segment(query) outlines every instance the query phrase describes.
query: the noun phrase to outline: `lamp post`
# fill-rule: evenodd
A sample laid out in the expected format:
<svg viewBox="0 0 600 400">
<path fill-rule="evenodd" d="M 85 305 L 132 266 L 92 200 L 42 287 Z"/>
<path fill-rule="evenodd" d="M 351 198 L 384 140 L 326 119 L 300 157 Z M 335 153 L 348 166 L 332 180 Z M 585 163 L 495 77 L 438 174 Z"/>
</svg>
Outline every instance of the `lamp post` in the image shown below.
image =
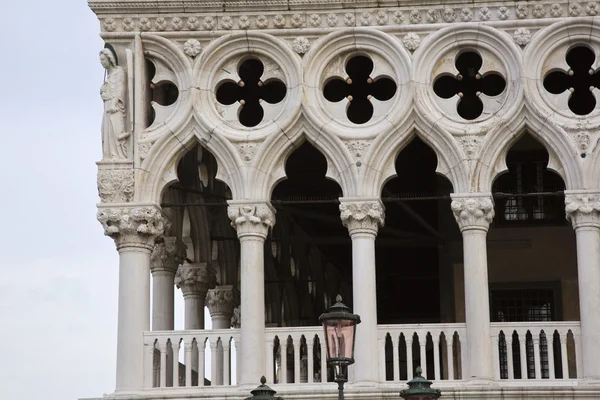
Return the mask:
<svg viewBox="0 0 600 400">
<path fill-rule="evenodd" d="M 338 384 L 338 389 L 339 393 L 338 400 L 344 400 L 343 387 L 345 382 L 347 382 L 347 376 L 344 375 L 344 368 L 354 363 L 354 349 L 355 343 L 356 325 L 360 323 L 360 316 L 352 313 L 349 307 L 342 303 L 342 298 L 339 294 L 336 299 L 336 303 L 325 313 L 320 316 L 319 320 L 323 326 L 324 330 L 325 344 L 327 351 L 327 362 L 333 365 L 335 370 L 336 375 L 335 380 Z M 326 376 L 326 371 L 322 371 L 322 376 Z"/>
<path fill-rule="evenodd" d="M 268 386 L 266 384 L 266 378 L 263 376 L 261 379 L 261 385 L 255 389 L 251 391 L 252 396 L 245 399 L 246 400 L 283 400 L 283 397 L 275 397 L 276 392 Z"/>
<path fill-rule="evenodd" d="M 438 399 L 441 395 L 440 390 L 430 388 L 432 383 L 432 382 L 422 377 L 422 369 L 420 366 L 416 368 L 416 376 L 412 380 L 408 382 L 409 390 L 404 390 L 400 393 L 400 397 L 406 400 L 434 400 Z"/>
</svg>

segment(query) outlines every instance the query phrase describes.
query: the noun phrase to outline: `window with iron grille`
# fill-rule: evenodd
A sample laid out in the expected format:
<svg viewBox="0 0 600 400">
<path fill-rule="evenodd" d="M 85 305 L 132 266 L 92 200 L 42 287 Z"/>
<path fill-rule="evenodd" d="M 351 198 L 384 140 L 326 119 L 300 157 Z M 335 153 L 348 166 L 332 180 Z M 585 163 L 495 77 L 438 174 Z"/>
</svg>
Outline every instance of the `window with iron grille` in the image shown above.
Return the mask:
<svg viewBox="0 0 600 400">
<path fill-rule="evenodd" d="M 491 288 L 490 295 L 491 319 L 496 322 L 556 321 L 560 319 L 560 302 L 558 301 L 560 293 L 560 283 L 534 283 L 527 287 L 519 287 L 514 284 L 506 284 Z M 499 336 L 500 374 L 502 379 L 508 379 L 508 351 L 507 347 L 512 341 L 514 377 L 523 379 L 521 368 L 520 341 L 525 340 L 527 378 L 535 379 L 534 346 L 534 338 L 529 331 L 525 337 L 518 337 L 516 333 L 510 332 L 504 332 Z M 541 369 L 541 379 L 549 379 L 549 368 L 554 366 L 550 366 L 548 362 L 548 345 L 552 346 L 554 342 L 553 332 L 546 332 L 539 337 Z M 560 363 L 559 359 L 555 358 L 555 363 Z M 556 367 L 557 371 L 562 367 Z"/>
</svg>

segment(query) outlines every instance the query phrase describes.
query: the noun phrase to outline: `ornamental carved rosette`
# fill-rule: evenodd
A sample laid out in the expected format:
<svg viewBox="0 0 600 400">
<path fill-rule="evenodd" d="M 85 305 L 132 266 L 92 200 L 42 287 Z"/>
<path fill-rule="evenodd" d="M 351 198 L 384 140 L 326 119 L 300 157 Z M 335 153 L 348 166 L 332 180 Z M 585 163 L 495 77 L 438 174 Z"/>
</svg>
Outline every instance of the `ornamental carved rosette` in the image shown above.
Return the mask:
<svg viewBox="0 0 600 400">
<path fill-rule="evenodd" d="M 457 222 L 461 231 L 472 229 L 482 229 L 487 230 L 495 215 L 494 206 L 491 195 L 487 194 L 474 194 L 465 197 L 452 195 L 452 199 L 451 207 Z"/>
<path fill-rule="evenodd" d="M 341 215 L 342 224 L 348 229 L 351 236 L 357 233 L 367 233 L 376 235 L 379 227 L 384 225 L 385 216 L 383 203 L 378 199 L 366 200 L 362 199 L 358 200 L 352 199 L 342 199 L 339 207 Z"/>
<path fill-rule="evenodd" d="M 574 228 L 589 227 L 600 228 L 600 192 L 585 192 L 565 191 L 565 204 L 566 218 L 571 221 Z"/>
<path fill-rule="evenodd" d="M 168 222 L 162 214 L 159 209 L 153 206 L 141 206 L 137 207 L 100 207 L 97 213 L 97 219 L 103 226 L 105 235 L 114 239 L 118 250 L 125 247 L 140 247 L 152 250 L 156 239 L 162 236 L 167 226 Z"/>
<path fill-rule="evenodd" d="M 206 299 L 206 305 L 210 312 L 211 317 L 218 316 L 223 316 L 231 319 L 233 315 L 236 294 L 233 286 L 229 285 L 225 285 L 221 286 L 218 286 L 208 291 Z"/>
<path fill-rule="evenodd" d="M 231 224 L 236 230 L 240 239 L 244 236 L 251 235 L 259 236 L 266 238 L 269 228 L 273 227 L 275 223 L 275 209 L 268 203 L 261 203 L 229 202 L 228 215 L 232 222 Z"/>
<path fill-rule="evenodd" d="M 97 177 L 97 181 L 98 193 L 102 203 L 124 203 L 133 201 L 134 187 L 134 169 L 99 169 Z"/>
<path fill-rule="evenodd" d="M 185 260 L 187 253 L 187 245 L 179 239 L 175 237 L 165 237 L 162 241 L 156 244 L 152 253 L 151 258 L 150 269 L 153 274 L 163 272 L 175 274 L 178 268 Z"/>
<path fill-rule="evenodd" d="M 208 263 L 185 263 L 177 269 L 174 282 L 177 288 L 181 289 L 184 297 L 191 296 L 199 296 L 204 299 L 208 290 L 216 286 L 216 273 L 213 267 Z"/>
</svg>

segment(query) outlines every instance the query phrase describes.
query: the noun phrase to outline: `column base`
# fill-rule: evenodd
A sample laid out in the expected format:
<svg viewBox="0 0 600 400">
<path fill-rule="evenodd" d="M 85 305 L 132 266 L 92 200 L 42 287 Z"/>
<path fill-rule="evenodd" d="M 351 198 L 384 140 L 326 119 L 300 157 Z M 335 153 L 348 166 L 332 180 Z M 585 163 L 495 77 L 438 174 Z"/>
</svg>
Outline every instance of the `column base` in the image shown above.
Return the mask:
<svg viewBox="0 0 600 400">
<path fill-rule="evenodd" d="M 587 378 L 583 378 L 578 380 L 577 386 L 590 387 L 600 387 L 600 377 L 589 377 Z"/>
<path fill-rule="evenodd" d="M 490 388 L 488 387 L 498 386 L 498 384 L 495 380 L 491 378 L 481 377 L 472 377 L 464 380 L 463 383 L 465 386 L 470 387 L 476 388 L 479 387 L 483 387 Z"/>
</svg>

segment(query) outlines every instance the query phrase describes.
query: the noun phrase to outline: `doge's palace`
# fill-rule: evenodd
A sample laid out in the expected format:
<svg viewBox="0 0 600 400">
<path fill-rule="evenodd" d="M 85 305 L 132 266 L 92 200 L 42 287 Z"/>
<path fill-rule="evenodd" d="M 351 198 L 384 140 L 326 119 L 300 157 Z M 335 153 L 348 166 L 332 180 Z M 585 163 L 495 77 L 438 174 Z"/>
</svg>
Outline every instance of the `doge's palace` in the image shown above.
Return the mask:
<svg viewBox="0 0 600 400">
<path fill-rule="evenodd" d="M 361 319 L 345 392 L 348 399 L 396 399 L 419 367 L 446 399 L 600 399 L 600 1 L 253 0 L 192 1 L 166 0 L 87 0 L 99 20 L 104 49 L 99 49 L 99 61 L 106 70 L 100 93 L 104 105 L 101 132 L 103 156 L 98 163 L 98 219 L 119 253 L 119 284 L 116 385 L 110 399 L 244 399 L 262 378 L 285 399 L 337 398 L 337 390 L 318 319 L 340 293 Z M 183 296 L 185 329 L 174 330 L 175 296 Z M 207 312 L 213 327 L 203 326 Z"/>
</svg>

